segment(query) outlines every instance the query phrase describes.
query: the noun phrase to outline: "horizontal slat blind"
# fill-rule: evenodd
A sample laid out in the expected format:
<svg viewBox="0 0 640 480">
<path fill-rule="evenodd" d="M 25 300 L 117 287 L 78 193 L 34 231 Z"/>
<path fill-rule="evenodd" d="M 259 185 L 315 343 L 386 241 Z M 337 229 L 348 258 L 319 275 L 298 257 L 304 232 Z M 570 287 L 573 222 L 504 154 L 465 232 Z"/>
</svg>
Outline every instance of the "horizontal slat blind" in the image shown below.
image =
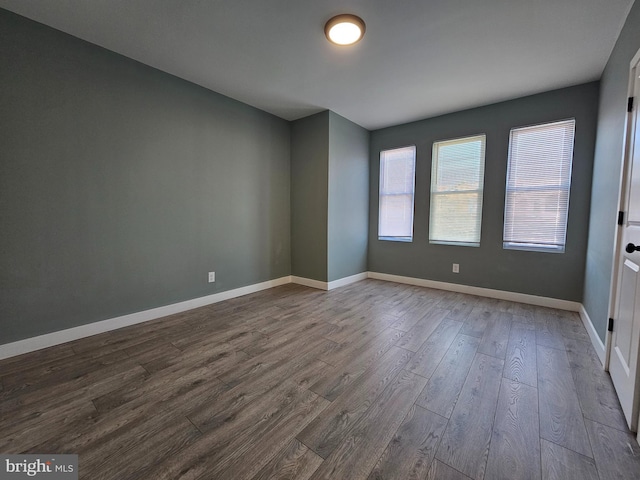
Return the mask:
<svg viewBox="0 0 640 480">
<path fill-rule="evenodd" d="M 575 126 L 575 120 L 569 120 L 528 127 L 512 129 L 510 136 L 509 161 L 506 190 L 504 233 L 504 247 L 537 250 L 564 251 L 566 236 Z"/>
<path fill-rule="evenodd" d="M 378 237 L 382 239 L 394 239 L 408 241 L 412 240 L 413 228 L 415 176 L 415 156 L 416 150 L 415 145 L 396 149 L 381 151 L 380 156 L 379 214 Z"/>
<path fill-rule="evenodd" d="M 431 189 L 430 226 L 429 238 L 431 243 L 450 243 L 476 246 L 480 244 L 484 174 L 485 145 L 486 139 L 484 135 L 434 143 L 433 149 Z"/>
</svg>

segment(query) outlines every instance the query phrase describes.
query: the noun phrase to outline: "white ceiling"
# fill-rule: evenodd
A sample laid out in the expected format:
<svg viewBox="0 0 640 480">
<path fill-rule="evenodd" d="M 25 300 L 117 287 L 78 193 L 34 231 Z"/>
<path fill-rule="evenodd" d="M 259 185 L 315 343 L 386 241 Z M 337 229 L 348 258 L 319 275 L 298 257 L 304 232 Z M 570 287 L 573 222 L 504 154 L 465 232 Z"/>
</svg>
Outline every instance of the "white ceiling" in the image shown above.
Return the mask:
<svg viewBox="0 0 640 480">
<path fill-rule="evenodd" d="M 598 79 L 634 0 L 0 0 L 0 6 L 291 121 L 327 108 L 367 128 L 374 129 Z M 338 47 L 327 43 L 323 31 L 325 21 L 338 13 L 357 13 L 368 25 L 364 39 L 354 47 Z"/>
</svg>

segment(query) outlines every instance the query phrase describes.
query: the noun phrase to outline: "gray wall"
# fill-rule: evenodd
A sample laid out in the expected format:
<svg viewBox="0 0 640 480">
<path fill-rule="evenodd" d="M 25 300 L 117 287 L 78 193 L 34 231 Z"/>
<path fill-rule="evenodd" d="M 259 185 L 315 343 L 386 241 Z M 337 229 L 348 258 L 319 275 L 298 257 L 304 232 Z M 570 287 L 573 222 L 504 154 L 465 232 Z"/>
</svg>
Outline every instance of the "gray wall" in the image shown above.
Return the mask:
<svg viewBox="0 0 640 480">
<path fill-rule="evenodd" d="M 614 261 L 613 251 L 615 238 L 622 163 L 630 63 L 633 57 L 640 48 L 640 3 L 635 3 L 628 17 L 601 78 L 600 99 L 594 162 L 594 174 L 592 190 L 592 201 L 584 286 L 584 306 L 601 339 L 605 340 L 610 290 L 610 285 Z"/>
<path fill-rule="evenodd" d="M 370 229 L 368 265 L 370 271 L 387 273 L 576 301 L 581 301 L 583 286 L 598 97 L 598 83 L 594 82 L 407 124 L 375 131 L 371 133 Z M 506 173 L 510 128 L 562 119 L 576 117 L 576 132 L 566 251 L 560 254 L 503 250 L 502 243 Z M 432 145 L 434 141 L 482 133 L 487 135 L 481 246 L 477 248 L 445 245 L 429 245 L 428 240 L 428 224 Z M 415 212 L 414 223 L 414 238 L 412 243 L 381 241 L 377 239 L 379 151 L 413 144 L 417 146 Z M 452 274 L 452 263 L 460 263 L 460 274 Z"/>
<path fill-rule="evenodd" d="M 367 271 L 368 216 L 369 204 L 369 131 L 333 112 L 329 112 L 329 171 L 328 216 L 328 280 L 332 281 Z"/>
<path fill-rule="evenodd" d="M 367 270 L 368 214 L 369 204 L 369 131 L 330 111 L 325 111 L 314 115 L 292 122 L 291 139 L 291 235 L 292 275 L 325 282 L 347 277 Z"/>
<path fill-rule="evenodd" d="M 0 253 L 0 344 L 280 277 L 290 275 L 290 124 L 283 120 L 0 9 L 0 223 L 2 230 Z M 216 270 L 217 283 L 207 284 L 207 271 Z"/>
<path fill-rule="evenodd" d="M 292 122 L 291 135 L 291 265 L 292 275 L 320 281 L 328 281 L 328 230 L 328 202 L 329 138 L 329 110 Z"/>
</svg>

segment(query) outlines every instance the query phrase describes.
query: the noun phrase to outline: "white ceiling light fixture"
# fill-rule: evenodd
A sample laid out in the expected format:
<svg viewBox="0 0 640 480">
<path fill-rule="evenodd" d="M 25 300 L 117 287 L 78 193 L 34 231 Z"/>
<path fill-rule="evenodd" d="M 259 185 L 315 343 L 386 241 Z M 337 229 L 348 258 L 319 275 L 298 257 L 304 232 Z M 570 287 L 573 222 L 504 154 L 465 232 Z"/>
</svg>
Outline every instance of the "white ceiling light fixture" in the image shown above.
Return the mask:
<svg viewBox="0 0 640 480">
<path fill-rule="evenodd" d="M 325 34 L 328 40 L 336 45 L 345 46 L 352 45 L 361 40 L 364 35 L 366 27 L 364 21 L 358 16 L 350 14 L 342 14 L 332 17 L 325 25 Z"/>
</svg>

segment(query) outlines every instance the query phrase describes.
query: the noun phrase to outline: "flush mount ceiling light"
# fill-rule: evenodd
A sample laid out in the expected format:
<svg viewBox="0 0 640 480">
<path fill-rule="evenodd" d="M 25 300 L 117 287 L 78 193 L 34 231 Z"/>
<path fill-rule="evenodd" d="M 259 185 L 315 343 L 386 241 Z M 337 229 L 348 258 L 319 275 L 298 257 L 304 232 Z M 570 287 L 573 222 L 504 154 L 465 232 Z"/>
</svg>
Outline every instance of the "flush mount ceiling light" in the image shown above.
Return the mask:
<svg viewBox="0 0 640 480">
<path fill-rule="evenodd" d="M 324 29 L 327 39 L 334 44 L 344 46 L 355 44 L 363 37 L 366 27 L 364 22 L 360 17 L 349 14 L 343 14 L 332 17 L 326 24 Z"/>
</svg>

